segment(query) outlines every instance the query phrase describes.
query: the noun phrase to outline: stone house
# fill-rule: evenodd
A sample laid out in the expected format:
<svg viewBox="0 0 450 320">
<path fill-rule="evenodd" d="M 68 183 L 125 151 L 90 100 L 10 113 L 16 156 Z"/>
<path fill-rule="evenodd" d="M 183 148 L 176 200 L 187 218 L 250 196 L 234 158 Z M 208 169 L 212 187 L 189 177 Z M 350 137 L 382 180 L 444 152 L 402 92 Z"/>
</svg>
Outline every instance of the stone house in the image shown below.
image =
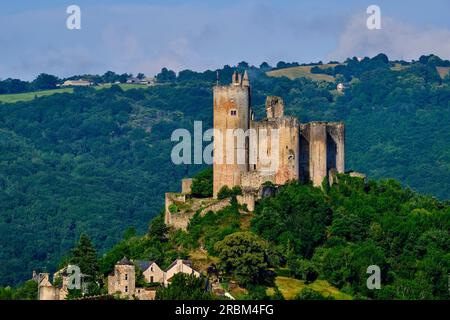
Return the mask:
<svg viewBox="0 0 450 320">
<path fill-rule="evenodd" d="M 167 268 L 165 272 L 164 285 L 167 286 L 169 285 L 173 276 L 179 273 L 182 273 L 190 275 L 195 275 L 196 277 L 200 277 L 200 273 L 192 267 L 192 263 L 188 260 L 185 260 L 177 259 Z"/>
<path fill-rule="evenodd" d="M 62 288 L 57 287 L 52 285 L 51 281 L 50 283 L 49 273 L 40 273 L 38 276 L 38 299 L 41 300 L 64 300 L 67 295 L 68 292 Z"/>
<path fill-rule="evenodd" d="M 38 300 L 65 300 L 69 292 L 69 286 L 71 280 L 72 282 L 71 275 L 67 271 L 70 266 L 70 264 L 54 273 L 53 278 L 53 285 L 50 281 L 50 277 L 49 273 L 41 273 L 37 274 L 34 270 L 32 279 L 38 283 Z M 80 289 L 84 292 L 86 291 L 86 287 L 88 275 L 80 274 L 81 277 L 80 281 L 81 287 Z"/>
<path fill-rule="evenodd" d="M 108 294 L 113 295 L 118 295 L 122 298 L 145 300 L 154 300 L 156 295 L 156 289 L 152 288 L 136 287 L 136 267 L 138 267 L 142 272 L 147 283 L 160 283 L 161 285 L 168 286 L 172 277 L 178 273 L 193 274 L 199 278 L 200 273 L 193 268 L 191 262 L 187 260 L 176 259 L 164 272 L 154 261 L 137 261 L 133 262 L 124 257 L 121 261 L 117 262 L 114 268 L 114 272 L 108 276 Z"/>
<path fill-rule="evenodd" d="M 153 261 L 137 261 L 137 263 L 138 267 L 142 270 L 145 280 L 149 283 L 157 283 L 164 284 L 164 271 Z"/>
</svg>

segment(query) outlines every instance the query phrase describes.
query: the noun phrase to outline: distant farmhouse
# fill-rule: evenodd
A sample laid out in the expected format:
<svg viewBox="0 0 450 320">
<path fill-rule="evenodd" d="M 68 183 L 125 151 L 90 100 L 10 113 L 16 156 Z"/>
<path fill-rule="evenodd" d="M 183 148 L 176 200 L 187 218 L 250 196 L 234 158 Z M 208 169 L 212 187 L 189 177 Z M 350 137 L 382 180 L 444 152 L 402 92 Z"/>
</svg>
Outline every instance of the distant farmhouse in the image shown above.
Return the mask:
<svg viewBox="0 0 450 320">
<path fill-rule="evenodd" d="M 148 85 L 150 86 L 155 84 L 156 82 L 156 78 L 152 77 L 146 77 L 141 79 L 139 78 L 131 77 L 133 78 L 129 78 L 127 81 L 128 84 L 137 84 Z"/>
<path fill-rule="evenodd" d="M 64 87 L 75 86 L 84 86 L 82 87 L 88 86 L 92 86 L 93 84 L 94 83 L 88 80 L 84 80 L 80 79 L 81 80 L 68 80 L 64 81 L 64 83 L 60 86 Z"/>
<path fill-rule="evenodd" d="M 342 94 L 344 93 L 352 87 L 352 82 L 339 82 L 336 86 L 336 90 L 337 92 Z"/>
</svg>

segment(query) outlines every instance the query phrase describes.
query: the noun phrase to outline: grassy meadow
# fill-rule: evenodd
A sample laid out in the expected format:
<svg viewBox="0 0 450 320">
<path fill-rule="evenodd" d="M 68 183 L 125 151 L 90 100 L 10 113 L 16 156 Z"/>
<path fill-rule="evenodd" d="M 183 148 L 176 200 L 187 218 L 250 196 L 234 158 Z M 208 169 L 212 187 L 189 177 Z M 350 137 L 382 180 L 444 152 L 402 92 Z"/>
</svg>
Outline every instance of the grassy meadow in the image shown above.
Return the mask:
<svg viewBox="0 0 450 320">
<path fill-rule="evenodd" d="M 349 295 L 341 292 L 336 288 L 324 280 L 317 280 L 309 284 L 305 284 L 305 280 L 300 280 L 293 278 L 278 276 L 275 281 L 277 286 L 286 300 L 292 300 L 305 288 L 311 289 L 320 293 L 325 297 L 330 296 L 337 300 L 350 300 L 353 298 Z M 274 294 L 274 288 L 269 288 L 266 293 L 270 296 Z"/>
<path fill-rule="evenodd" d="M 0 103 L 12 103 L 26 101 L 30 101 L 36 98 L 47 96 L 60 93 L 73 93 L 73 87 L 67 87 L 65 88 L 61 88 L 55 89 L 30 92 L 15 94 L 0 94 Z M 143 88 L 147 87 L 146 85 L 136 84 L 118 84 L 124 90 Z M 103 89 L 111 87 L 111 84 L 103 84 L 93 87 L 97 90 Z"/>
<path fill-rule="evenodd" d="M 267 72 L 267 75 L 273 77 L 281 77 L 285 76 L 292 80 L 293 79 L 304 77 L 317 81 L 322 80 L 330 82 L 334 82 L 335 81 L 334 77 L 329 75 L 323 74 L 315 74 L 311 73 L 312 66 L 299 66 L 295 67 L 292 67 L 274 70 Z M 325 64 L 321 65 L 317 65 L 319 68 L 324 69 L 336 66 L 338 64 Z"/>
</svg>

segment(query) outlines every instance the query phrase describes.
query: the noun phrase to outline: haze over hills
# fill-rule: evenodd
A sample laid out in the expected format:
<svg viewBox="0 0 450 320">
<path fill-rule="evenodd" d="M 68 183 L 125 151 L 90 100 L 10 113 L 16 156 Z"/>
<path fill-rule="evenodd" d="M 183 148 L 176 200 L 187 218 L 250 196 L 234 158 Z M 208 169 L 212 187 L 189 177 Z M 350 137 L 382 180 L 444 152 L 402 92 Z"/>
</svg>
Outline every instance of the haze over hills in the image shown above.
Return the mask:
<svg viewBox="0 0 450 320">
<path fill-rule="evenodd" d="M 0 254 L 0 285 L 14 284 L 29 278 L 33 269 L 55 270 L 60 259 L 74 243 L 81 233 L 87 233 L 101 253 L 119 241 L 127 227 L 134 226 L 140 234 L 147 230 L 148 220 L 162 210 L 164 192 L 179 189 L 178 181 L 199 171 L 203 166 L 174 166 L 170 159 L 172 131 L 178 128 L 192 129 L 193 121 L 204 120 L 204 130 L 212 125 L 212 87 L 216 81 L 216 71 L 197 72 L 183 71 L 177 76 L 166 70 L 157 76 L 161 85 L 125 90 L 117 86 L 100 90 L 85 88 L 15 103 L 0 103 L 0 232 L 4 246 Z M 346 122 L 347 168 L 364 172 L 371 178 L 395 178 L 414 190 L 446 200 L 450 198 L 450 79 L 444 71 L 450 64 L 434 56 L 427 56 L 414 63 L 400 61 L 390 63 L 383 54 L 370 59 L 349 59 L 343 64 L 308 69 L 309 77 L 272 77 L 273 73 L 282 74 L 287 70 L 272 70 L 267 66 L 251 67 L 242 62 L 236 69 L 249 69 L 256 116 L 263 117 L 264 96 L 275 95 L 283 97 L 286 103 L 286 113 L 299 117 L 302 121 L 323 120 L 341 120 Z M 225 67 L 219 70 L 221 82 L 228 83 L 235 68 Z M 346 84 L 344 93 L 336 92 L 336 83 Z M 303 67 L 281 65 L 282 69 Z"/>
</svg>

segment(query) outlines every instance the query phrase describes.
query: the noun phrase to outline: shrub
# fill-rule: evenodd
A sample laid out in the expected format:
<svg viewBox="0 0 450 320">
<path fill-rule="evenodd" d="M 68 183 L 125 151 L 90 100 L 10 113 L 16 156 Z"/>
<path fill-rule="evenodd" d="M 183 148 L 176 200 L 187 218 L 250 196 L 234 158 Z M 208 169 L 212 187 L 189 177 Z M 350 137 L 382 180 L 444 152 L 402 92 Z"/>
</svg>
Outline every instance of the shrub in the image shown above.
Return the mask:
<svg viewBox="0 0 450 320">
<path fill-rule="evenodd" d="M 210 167 L 198 173 L 193 179 L 191 190 L 192 195 L 196 197 L 212 197 L 213 193 L 213 171 L 212 167 Z"/>
<path fill-rule="evenodd" d="M 295 298 L 295 300 L 335 300 L 331 297 L 324 297 L 323 295 L 316 291 L 309 288 L 304 288 Z"/>
<path fill-rule="evenodd" d="M 235 197 L 239 195 L 242 195 L 242 190 L 240 186 L 235 186 L 232 188 L 231 189 L 227 186 L 223 186 L 218 193 L 217 197 L 221 200 L 224 199 L 232 197 Z"/>
<path fill-rule="evenodd" d="M 258 284 L 264 282 L 265 272 L 268 267 L 267 248 L 267 243 L 256 235 L 250 232 L 237 232 L 227 236 L 221 241 L 216 243 L 214 248 L 221 260 L 220 268 L 227 274 L 234 276 L 244 285 Z"/>
<path fill-rule="evenodd" d="M 176 204 L 173 204 L 173 203 L 169 205 L 169 212 L 173 214 L 173 213 L 177 213 L 178 211 L 178 206 L 177 208 Z"/>
</svg>

